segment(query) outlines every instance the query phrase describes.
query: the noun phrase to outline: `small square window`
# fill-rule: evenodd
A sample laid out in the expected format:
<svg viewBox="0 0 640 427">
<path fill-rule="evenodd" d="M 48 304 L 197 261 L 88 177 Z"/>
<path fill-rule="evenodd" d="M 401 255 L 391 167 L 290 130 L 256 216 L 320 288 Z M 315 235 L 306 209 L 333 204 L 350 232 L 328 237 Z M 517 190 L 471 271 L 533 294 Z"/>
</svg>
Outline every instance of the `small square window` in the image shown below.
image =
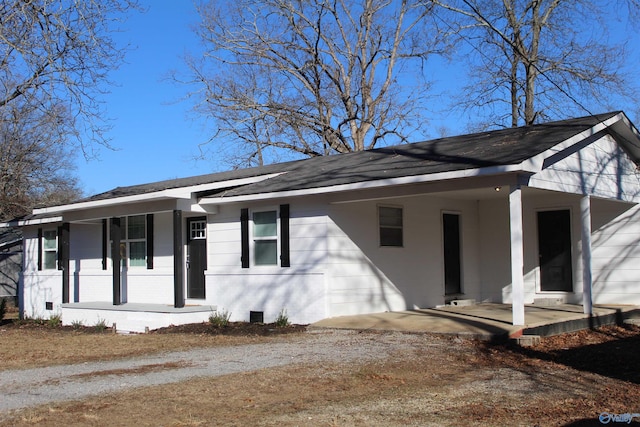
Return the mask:
<svg viewBox="0 0 640 427">
<path fill-rule="evenodd" d="M 380 246 L 403 247 L 403 209 L 398 207 L 386 207 L 380 206 L 378 207 L 379 225 L 379 232 Z"/>
</svg>

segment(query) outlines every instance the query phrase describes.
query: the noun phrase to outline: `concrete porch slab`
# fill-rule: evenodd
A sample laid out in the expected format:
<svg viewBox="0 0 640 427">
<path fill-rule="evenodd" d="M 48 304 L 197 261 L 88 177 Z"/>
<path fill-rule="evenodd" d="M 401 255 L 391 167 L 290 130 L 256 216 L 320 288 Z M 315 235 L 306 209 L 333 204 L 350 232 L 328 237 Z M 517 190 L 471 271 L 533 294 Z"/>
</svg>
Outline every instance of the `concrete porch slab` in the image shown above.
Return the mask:
<svg viewBox="0 0 640 427">
<path fill-rule="evenodd" d="M 482 303 L 472 306 L 451 306 L 395 312 L 389 312 L 337 317 L 324 319 L 311 325 L 311 328 L 378 330 L 429 333 L 449 335 L 482 340 L 504 340 L 521 336 L 525 334 L 547 336 L 599 326 L 620 323 L 629 318 L 640 318 L 640 307 L 620 305 L 594 306 L 592 316 L 584 315 L 582 306 L 566 304 L 544 307 L 529 305 L 525 307 L 525 326 L 512 326 L 512 306 L 507 304 Z"/>
<path fill-rule="evenodd" d="M 198 306 L 186 306 L 179 309 L 169 305 L 155 304 L 127 303 L 119 305 L 114 305 L 108 302 L 82 302 L 79 303 L 62 304 L 62 323 L 67 326 L 79 321 L 86 326 L 91 326 L 103 321 L 109 328 L 116 324 L 116 329 L 120 332 L 134 332 L 138 333 L 167 326 L 194 323 L 199 323 L 207 321 L 211 313 L 215 311 L 217 307 L 208 305 Z"/>
</svg>

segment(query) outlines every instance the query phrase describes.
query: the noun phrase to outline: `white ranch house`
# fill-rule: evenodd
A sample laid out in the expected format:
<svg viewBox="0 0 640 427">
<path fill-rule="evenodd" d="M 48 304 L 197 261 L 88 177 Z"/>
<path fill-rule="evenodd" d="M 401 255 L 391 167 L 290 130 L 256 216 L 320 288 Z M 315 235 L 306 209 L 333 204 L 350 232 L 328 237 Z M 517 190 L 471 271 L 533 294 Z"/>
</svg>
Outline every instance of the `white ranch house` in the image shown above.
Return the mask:
<svg viewBox="0 0 640 427">
<path fill-rule="evenodd" d="M 264 320 L 271 323 L 284 308 L 292 322 L 305 324 L 336 316 L 431 307 L 461 299 L 512 304 L 514 326 L 525 324 L 524 306 L 542 297 L 582 305 L 589 314 L 593 304 L 640 304 L 640 182 L 637 168 L 640 160 L 640 135 L 622 111 L 519 128 L 452 137 L 367 151 L 119 188 L 65 205 L 36 209 L 31 216 L 4 225 L 23 227 L 25 255 L 21 287 L 21 306 L 26 316 L 39 317 L 61 314 L 64 325 L 78 320 L 89 326 L 103 320 L 123 330 L 140 331 L 175 324 L 204 321 L 216 309 L 230 312 L 232 321 Z"/>
</svg>

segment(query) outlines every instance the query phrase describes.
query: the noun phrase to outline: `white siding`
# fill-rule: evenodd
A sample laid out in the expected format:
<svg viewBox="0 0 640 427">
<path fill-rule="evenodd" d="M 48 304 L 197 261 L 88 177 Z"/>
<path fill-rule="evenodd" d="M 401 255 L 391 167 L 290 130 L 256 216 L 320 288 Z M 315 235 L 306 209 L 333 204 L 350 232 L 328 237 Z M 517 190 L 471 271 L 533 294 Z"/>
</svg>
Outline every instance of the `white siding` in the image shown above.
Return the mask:
<svg viewBox="0 0 640 427">
<path fill-rule="evenodd" d="M 478 298 L 480 289 L 479 266 L 477 262 L 478 239 L 477 202 L 423 196 L 407 198 L 390 199 L 380 203 L 372 201 L 331 205 L 329 231 L 329 300 L 331 316 L 409 309 L 439 305 L 445 303 L 444 286 L 444 267 L 441 218 L 443 211 L 460 213 L 461 217 L 463 298 Z M 377 209 L 377 205 L 401 206 L 403 210 L 404 247 L 379 247 Z"/>
<path fill-rule="evenodd" d="M 576 194 L 588 194 L 599 197 L 630 201 L 640 201 L 640 184 L 635 165 L 628 156 L 620 147 L 611 136 L 607 135 L 579 150 L 567 150 L 567 153 L 556 153 L 557 159 L 551 158 L 546 159 L 550 164 L 541 172 L 532 177 L 528 186 Z"/>
<path fill-rule="evenodd" d="M 52 315 L 60 313 L 60 307 L 62 300 L 62 273 L 56 269 L 47 269 L 38 271 L 37 267 L 38 253 L 38 242 L 37 233 L 38 227 L 23 227 L 24 249 L 24 268 L 23 275 L 24 297 L 21 303 L 25 316 L 33 318 L 47 318 Z M 48 229 L 54 229 L 60 224 L 52 224 L 41 227 L 45 230 Z M 46 310 L 46 305 L 47 301 L 53 303 L 53 310 Z"/>
<path fill-rule="evenodd" d="M 290 249 L 291 267 L 267 266 L 256 266 L 251 264 L 249 269 L 242 269 L 240 263 L 241 249 L 240 206 L 223 206 L 217 214 L 209 216 L 208 233 L 208 269 L 206 273 L 206 302 L 230 313 L 232 321 L 248 321 L 250 311 L 262 311 L 266 322 L 273 322 L 283 308 L 293 323 L 311 323 L 326 317 L 326 288 L 324 268 L 327 254 L 326 233 L 327 235 L 326 210 L 322 203 L 311 203 L 303 199 L 298 199 L 290 203 Z M 272 204 L 259 204 L 248 206 L 251 211 L 263 209 L 278 209 L 278 203 Z"/>
<path fill-rule="evenodd" d="M 595 304 L 606 304 L 611 303 L 640 305 L 640 208 L 632 205 L 598 200 L 593 200 L 592 205 L 592 255 L 593 299 Z"/>
<path fill-rule="evenodd" d="M 478 216 L 479 226 L 479 255 L 480 273 L 482 281 L 479 301 L 500 303 L 504 300 L 510 301 L 511 295 L 510 245 L 509 222 L 509 210 L 508 199 L 502 198 L 500 199 L 483 200 L 479 202 Z"/>
</svg>

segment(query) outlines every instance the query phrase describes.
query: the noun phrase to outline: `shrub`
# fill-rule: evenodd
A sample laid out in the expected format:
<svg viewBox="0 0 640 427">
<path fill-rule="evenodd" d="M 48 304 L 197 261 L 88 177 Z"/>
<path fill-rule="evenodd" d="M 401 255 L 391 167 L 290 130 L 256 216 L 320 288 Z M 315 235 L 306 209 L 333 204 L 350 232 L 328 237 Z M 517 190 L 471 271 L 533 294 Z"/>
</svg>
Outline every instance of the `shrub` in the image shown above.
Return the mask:
<svg viewBox="0 0 640 427">
<path fill-rule="evenodd" d="M 286 327 L 290 325 L 290 322 L 287 314 L 286 309 L 283 308 L 280 312 L 275 321 L 275 325 L 278 327 Z"/>
<path fill-rule="evenodd" d="M 0 300 L 0 321 L 2 321 L 3 320 L 6 313 L 6 299 L 2 298 Z"/>
<path fill-rule="evenodd" d="M 216 311 L 212 313 L 209 317 L 209 321 L 212 326 L 219 328 L 228 326 L 231 313 L 226 310 L 222 311 Z"/>
<path fill-rule="evenodd" d="M 71 323 L 71 325 L 74 330 L 78 330 L 82 328 L 84 326 L 82 320 L 73 320 Z"/>
<path fill-rule="evenodd" d="M 25 320 L 29 321 L 27 322 L 32 322 L 38 325 L 44 325 L 49 321 L 44 318 L 45 317 L 39 316 L 35 316 L 37 317 L 26 317 Z"/>
<path fill-rule="evenodd" d="M 105 331 L 108 327 L 105 319 L 102 319 L 98 318 L 98 320 L 94 326 L 94 328 L 97 332 L 101 332 Z"/>
<path fill-rule="evenodd" d="M 61 315 L 62 314 L 52 314 L 47 321 L 47 325 L 50 327 L 57 327 L 61 325 L 62 324 Z"/>
</svg>

